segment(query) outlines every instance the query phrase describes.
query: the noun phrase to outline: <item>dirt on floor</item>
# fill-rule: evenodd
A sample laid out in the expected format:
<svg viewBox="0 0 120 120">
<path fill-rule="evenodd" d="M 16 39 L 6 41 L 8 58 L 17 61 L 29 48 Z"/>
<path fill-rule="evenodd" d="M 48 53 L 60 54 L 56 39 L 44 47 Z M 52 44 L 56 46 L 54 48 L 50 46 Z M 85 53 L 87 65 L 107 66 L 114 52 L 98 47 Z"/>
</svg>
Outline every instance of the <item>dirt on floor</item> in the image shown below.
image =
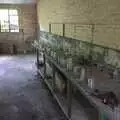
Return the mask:
<svg viewBox="0 0 120 120">
<path fill-rule="evenodd" d="M 55 101 L 47 89 L 45 85 L 37 74 L 35 65 L 35 61 L 36 57 L 32 55 L 21 55 L 17 56 L 0 56 L 0 120 L 66 120 L 63 114 L 57 105 Z"/>
</svg>

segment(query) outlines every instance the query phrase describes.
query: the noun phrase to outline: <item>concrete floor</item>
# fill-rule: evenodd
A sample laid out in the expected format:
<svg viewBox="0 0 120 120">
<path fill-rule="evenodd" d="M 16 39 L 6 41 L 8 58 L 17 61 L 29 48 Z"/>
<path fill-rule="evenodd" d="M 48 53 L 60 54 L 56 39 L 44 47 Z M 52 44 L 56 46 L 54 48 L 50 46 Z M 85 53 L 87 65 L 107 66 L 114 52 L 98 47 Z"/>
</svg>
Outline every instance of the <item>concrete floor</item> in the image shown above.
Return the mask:
<svg viewBox="0 0 120 120">
<path fill-rule="evenodd" d="M 25 55 L 21 55 L 19 56 L 1 56 L 0 59 L 0 120 L 65 120 L 65 119 L 62 113 L 58 107 L 57 106 L 51 95 L 44 84 L 41 79 L 38 79 L 38 78 L 35 65 L 35 59 L 37 59 L 33 56 L 28 55 L 24 56 Z"/>
</svg>

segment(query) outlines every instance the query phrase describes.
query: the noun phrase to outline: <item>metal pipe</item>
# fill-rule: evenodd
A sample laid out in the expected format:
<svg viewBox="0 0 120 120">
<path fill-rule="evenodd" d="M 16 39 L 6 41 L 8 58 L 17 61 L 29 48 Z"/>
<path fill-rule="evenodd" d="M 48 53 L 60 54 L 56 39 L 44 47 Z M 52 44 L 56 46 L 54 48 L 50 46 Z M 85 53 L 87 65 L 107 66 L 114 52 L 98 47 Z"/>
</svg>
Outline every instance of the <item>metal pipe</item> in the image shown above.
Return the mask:
<svg viewBox="0 0 120 120">
<path fill-rule="evenodd" d="M 70 81 L 71 80 L 67 80 L 67 90 L 68 104 L 68 113 L 69 119 L 71 119 L 72 113 L 72 85 Z"/>
</svg>

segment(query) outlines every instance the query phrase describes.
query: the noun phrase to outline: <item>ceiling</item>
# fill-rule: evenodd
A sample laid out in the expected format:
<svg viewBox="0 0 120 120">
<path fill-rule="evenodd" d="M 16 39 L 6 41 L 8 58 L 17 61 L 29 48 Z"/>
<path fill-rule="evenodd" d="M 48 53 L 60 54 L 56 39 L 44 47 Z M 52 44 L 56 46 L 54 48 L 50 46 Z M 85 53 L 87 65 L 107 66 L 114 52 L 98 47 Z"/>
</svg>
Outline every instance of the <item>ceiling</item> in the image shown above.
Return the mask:
<svg viewBox="0 0 120 120">
<path fill-rule="evenodd" d="M 36 3 L 36 0 L 0 0 L 0 4 L 23 4 Z"/>
</svg>

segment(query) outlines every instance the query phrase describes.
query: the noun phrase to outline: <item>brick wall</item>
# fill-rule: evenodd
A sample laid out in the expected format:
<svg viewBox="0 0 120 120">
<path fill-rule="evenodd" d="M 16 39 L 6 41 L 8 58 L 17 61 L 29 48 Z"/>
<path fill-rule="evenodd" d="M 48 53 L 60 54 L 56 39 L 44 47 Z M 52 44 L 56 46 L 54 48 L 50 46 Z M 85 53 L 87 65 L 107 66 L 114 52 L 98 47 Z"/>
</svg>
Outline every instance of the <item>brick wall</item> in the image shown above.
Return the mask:
<svg viewBox="0 0 120 120">
<path fill-rule="evenodd" d="M 17 47 L 17 51 L 19 52 L 23 52 L 24 50 L 31 51 L 32 47 L 31 46 L 31 42 L 36 39 L 36 28 L 37 22 L 36 5 L 34 4 L 21 4 L 17 5 L 19 4 L 14 5 L 8 4 L 0 4 L 0 8 L 2 9 L 3 8 L 9 8 L 18 9 L 19 15 L 20 32 L 18 33 L 0 33 L 0 42 L 3 46 L 3 44 L 7 44 L 7 47 L 13 48 L 11 47 L 14 43 Z"/>
<path fill-rule="evenodd" d="M 42 31 L 49 31 L 49 23 L 66 23 L 71 25 L 67 26 L 66 24 L 66 29 L 65 34 L 67 37 L 71 37 L 84 40 L 87 41 L 91 41 L 91 28 L 89 29 L 88 30 L 86 24 L 95 24 L 94 35 L 94 43 L 107 46 L 114 48 L 120 49 L 120 39 L 119 41 L 120 35 L 120 9 L 119 4 L 120 6 L 120 1 L 118 0 L 98 0 L 100 1 L 94 0 L 48 0 L 38 0 L 37 8 L 38 12 L 39 23 Z M 61 34 L 61 27 L 59 27 L 57 26 L 53 32 L 53 33 L 58 34 Z M 71 22 L 72 23 L 79 24 L 79 26 L 77 27 L 72 26 Z M 80 25 L 81 24 L 85 27 L 81 27 Z"/>
</svg>

